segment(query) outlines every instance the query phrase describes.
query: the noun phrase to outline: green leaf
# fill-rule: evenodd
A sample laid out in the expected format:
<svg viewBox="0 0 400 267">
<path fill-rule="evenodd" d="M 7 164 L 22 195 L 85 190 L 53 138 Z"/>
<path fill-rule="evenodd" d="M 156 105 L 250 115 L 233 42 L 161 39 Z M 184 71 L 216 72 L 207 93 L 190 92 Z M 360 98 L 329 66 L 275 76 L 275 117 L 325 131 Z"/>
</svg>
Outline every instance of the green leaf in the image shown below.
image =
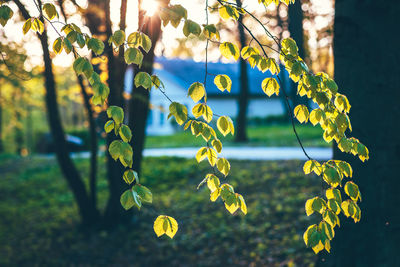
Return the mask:
<svg viewBox="0 0 400 267">
<path fill-rule="evenodd" d="M 74 43 L 77 39 L 77 35 L 78 35 L 76 31 L 72 31 L 68 33 L 66 37 L 71 43 Z"/>
<path fill-rule="evenodd" d="M 319 242 L 314 241 L 316 240 L 311 240 L 312 235 L 317 232 L 318 228 L 316 224 L 314 224 L 309 226 L 303 235 L 303 237 L 305 244 L 309 247 L 314 245 Z"/>
<path fill-rule="evenodd" d="M 115 31 L 111 38 L 112 38 L 112 42 L 113 42 L 115 46 L 120 46 L 124 44 L 126 36 L 124 31 L 122 30 L 119 30 Z"/>
<path fill-rule="evenodd" d="M 152 199 L 153 199 L 151 191 L 146 187 L 138 184 L 132 188 L 134 192 L 135 191 L 136 191 L 140 198 L 142 202 L 148 203 L 152 203 Z"/>
<path fill-rule="evenodd" d="M 109 122 L 108 120 L 104 126 L 104 129 L 106 133 L 108 133 L 112 131 L 113 129 L 114 131 L 115 124 L 113 120 L 109 120 Z"/>
<path fill-rule="evenodd" d="M 104 45 L 102 41 L 96 38 L 90 38 L 90 39 L 87 44 L 88 48 L 89 49 L 93 51 L 96 55 L 101 55 L 104 50 Z"/>
<path fill-rule="evenodd" d="M 333 187 L 337 187 L 341 182 L 341 178 L 342 178 L 336 167 L 330 166 L 325 166 L 323 173 L 323 177 L 326 182 Z"/>
<path fill-rule="evenodd" d="M 130 185 L 134 181 L 136 180 L 136 183 L 139 183 L 139 180 L 137 172 L 131 169 L 127 170 L 126 170 L 123 175 L 123 178 L 126 183 Z"/>
<path fill-rule="evenodd" d="M 328 200 L 333 199 L 340 203 L 342 202 L 340 190 L 339 190 L 336 188 L 330 188 L 326 190 L 326 196 Z"/>
<path fill-rule="evenodd" d="M 74 61 L 73 66 L 73 67 L 76 73 L 79 75 L 83 73 L 88 79 L 92 76 L 93 72 L 93 67 L 91 63 L 85 58 L 81 57 L 79 57 Z"/>
<path fill-rule="evenodd" d="M 42 10 L 43 8 L 44 13 L 49 20 L 51 20 L 55 18 L 57 16 L 58 18 L 58 14 L 54 5 L 50 3 L 46 3 L 45 5 L 44 3 Z"/>
<path fill-rule="evenodd" d="M 226 90 L 229 92 L 231 92 L 232 82 L 228 75 L 217 75 L 214 79 L 214 83 L 221 92 L 222 90 L 222 92 Z"/>
<path fill-rule="evenodd" d="M 304 105 L 297 105 L 294 110 L 294 114 L 297 119 L 300 123 L 307 122 L 309 117 L 309 113 L 308 108 Z"/>
<path fill-rule="evenodd" d="M 124 118 L 124 112 L 122 108 L 117 106 L 111 106 L 107 109 L 107 113 L 108 117 L 113 119 L 117 125 L 121 124 L 123 122 Z"/>
<path fill-rule="evenodd" d="M 121 195 L 120 200 L 120 202 L 122 206 L 125 210 L 129 210 L 131 208 L 135 205 L 135 203 L 132 192 L 131 190 L 127 190 Z"/>
<path fill-rule="evenodd" d="M 186 20 L 183 28 L 183 32 L 186 37 L 187 37 L 191 34 L 198 36 L 201 34 L 201 29 L 200 25 L 193 21 L 188 19 L 189 20 Z"/>
<path fill-rule="evenodd" d="M 152 46 L 152 42 L 151 40 L 146 34 L 142 33 L 141 34 L 141 44 L 142 48 L 146 51 L 147 54 L 149 52 Z"/>
<path fill-rule="evenodd" d="M 219 48 L 221 53 L 225 58 L 229 59 L 233 58 L 236 60 L 238 60 L 240 53 L 238 47 L 232 43 L 228 42 L 223 42 L 225 43 L 220 44 Z"/>
<path fill-rule="evenodd" d="M 281 43 L 282 47 L 282 51 L 286 54 L 292 55 L 294 56 L 298 56 L 298 48 L 296 42 L 291 38 L 284 38 Z"/>
<path fill-rule="evenodd" d="M 80 48 L 83 48 L 85 45 L 86 44 L 84 38 L 82 34 L 78 33 L 76 39 L 77 42 Z"/>
<path fill-rule="evenodd" d="M 274 78 L 267 78 L 263 80 L 262 84 L 262 88 L 265 94 L 269 95 L 267 96 L 271 96 L 275 93 L 277 95 L 279 95 L 279 91 L 280 87 L 276 79 Z"/>
<path fill-rule="evenodd" d="M 53 50 L 56 54 L 60 54 L 62 52 L 63 48 L 63 41 L 61 37 L 60 37 L 56 39 L 53 44 Z"/>
<path fill-rule="evenodd" d="M 116 160 L 120 157 L 121 153 L 121 144 L 122 142 L 118 140 L 114 140 L 109 146 L 108 150 L 111 156 L 114 160 Z"/>
<path fill-rule="evenodd" d="M 138 32 L 133 32 L 128 36 L 127 41 L 129 47 L 137 48 L 141 46 L 142 44 L 142 38 L 140 33 Z"/>
<path fill-rule="evenodd" d="M 133 63 L 138 65 L 141 66 L 143 59 L 143 55 L 141 51 L 139 49 L 135 48 L 129 48 L 125 51 L 124 56 L 125 61 L 127 64 L 131 64 Z"/>
<path fill-rule="evenodd" d="M 186 106 L 176 102 L 174 102 L 170 104 L 169 109 L 170 113 L 169 118 L 171 114 L 172 115 L 175 117 L 176 121 L 179 125 L 182 125 L 187 119 L 187 110 Z"/>
<path fill-rule="evenodd" d="M 199 82 L 195 82 L 189 87 L 188 92 L 188 96 L 190 96 L 195 103 L 201 100 L 205 95 L 205 89 L 203 84 Z"/>
<path fill-rule="evenodd" d="M 129 127 L 128 126 L 123 124 L 119 129 L 119 134 L 121 138 L 124 142 L 130 142 L 130 141 L 132 137 L 132 133 Z"/>
<path fill-rule="evenodd" d="M 135 87 L 139 87 L 141 86 L 146 89 L 151 89 L 152 85 L 152 82 L 151 77 L 148 73 L 144 72 L 141 72 L 137 73 L 134 80 L 135 84 Z"/>
<path fill-rule="evenodd" d="M 7 23 L 8 21 L 12 17 L 14 13 L 11 8 L 7 5 L 4 4 L 0 6 L 0 23 L 4 28 Z"/>
<path fill-rule="evenodd" d="M 106 84 L 102 82 L 97 82 L 93 84 L 92 87 L 94 94 L 92 98 L 92 101 L 94 105 L 103 105 L 109 94 L 110 90 Z"/>
<path fill-rule="evenodd" d="M 203 33 L 206 37 L 208 39 L 212 40 L 214 39 L 218 41 L 220 40 L 220 36 L 219 32 L 214 24 L 208 24 L 210 25 L 205 25 L 203 29 Z"/>
<path fill-rule="evenodd" d="M 64 38 L 63 43 L 63 47 L 66 53 L 69 54 L 71 52 L 73 47 L 72 46 L 71 42 L 66 38 Z"/>
<path fill-rule="evenodd" d="M 177 221 L 173 218 L 169 216 L 163 215 L 159 215 L 154 222 L 153 228 L 155 233 L 156 233 L 157 237 L 161 237 L 164 233 L 172 239 L 175 235 L 178 230 L 178 225 Z"/>
<path fill-rule="evenodd" d="M 345 192 L 353 201 L 357 201 L 359 197 L 360 198 L 361 198 L 358 186 L 354 183 L 350 181 L 346 183 L 344 187 Z"/>
</svg>

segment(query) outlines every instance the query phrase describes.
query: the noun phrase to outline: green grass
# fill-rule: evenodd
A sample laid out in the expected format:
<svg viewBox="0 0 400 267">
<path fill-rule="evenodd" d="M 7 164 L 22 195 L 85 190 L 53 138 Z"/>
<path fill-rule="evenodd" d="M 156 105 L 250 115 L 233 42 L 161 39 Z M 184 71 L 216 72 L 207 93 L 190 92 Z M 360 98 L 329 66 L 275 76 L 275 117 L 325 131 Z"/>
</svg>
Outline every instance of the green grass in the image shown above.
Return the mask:
<svg viewBox="0 0 400 267">
<path fill-rule="evenodd" d="M 248 126 L 248 135 L 249 141 L 244 143 L 235 143 L 231 135 L 226 136 L 228 137 L 219 136 L 225 146 L 299 146 L 296 137 L 290 124 L 280 124 L 282 125 L 260 126 Z M 197 138 L 193 136 L 189 130 L 184 132 L 179 132 L 173 135 L 165 136 L 147 136 L 145 147 L 150 148 L 177 147 L 199 146 L 204 144 L 204 140 L 200 137 Z M 330 146 L 322 138 L 323 131 L 318 127 L 314 127 L 311 125 L 297 125 L 296 128 L 301 139 L 305 146 Z"/>
<path fill-rule="evenodd" d="M 196 186 L 210 169 L 207 164 L 197 165 L 195 161 L 175 158 L 145 158 L 141 182 L 152 190 L 154 197 L 153 205 L 144 206 L 140 212 L 135 211 L 135 217 L 130 225 L 118 227 L 109 231 L 81 231 L 78 226 L 79 220 L 73 198 L 54 160 L 33 158 L 17 158 L 8 156 L 0 158 L 0 266 L 64 266 L 68 265 L 99 266 L 105 265 L 154 266 L 272 266 L 312 266 L 316 259 L 312 251 L 305 248 L 301 235 L 312 220 L 304 214 L 304 201 L 320 191 L 320 184 L 317 177 L 309 176 L 305 177 L 301 171 L 302 161 L 274 162 L 260 162 L 232 161 L 232 175 L 228 177 L 228 182 L 235 186 L 236 191 L 244 195 L 250 212 L 245 217 L 240 213 L 231 216 L 220 201 L 213 203 L 209 201 L 209 192 L 206 187 L 196 190 Z M 153 220 L 160 214 L 167 214 L 176 218 L 179 224 L 179 230 L 173 241 L 166 237 L 156 238 L 152 228 Z M 104 207 L 107 185 L 105 179 L 101 178 L 98 184 L 100 195 L 100 206 Z M 87 173 L 89 163 L 85 160 L 77 163 L 83 173 Z M 104 176 L 104 169 L 100 169 L 100 175 Z"/>
</svg>

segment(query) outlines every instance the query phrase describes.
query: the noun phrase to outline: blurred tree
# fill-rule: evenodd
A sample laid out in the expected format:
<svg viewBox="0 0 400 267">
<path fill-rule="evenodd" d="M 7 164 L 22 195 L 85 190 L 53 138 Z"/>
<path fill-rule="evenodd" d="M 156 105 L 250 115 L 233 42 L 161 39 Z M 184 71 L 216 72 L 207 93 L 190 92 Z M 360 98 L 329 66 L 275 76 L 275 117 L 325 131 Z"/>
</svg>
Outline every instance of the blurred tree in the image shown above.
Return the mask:
<svg viewBox="0 0 400 267">
<path fill-rule="evenodd" d="M 400 66 L 398 62 L 400 58 L 398 31 L 398 15 L 400 11 L 400 1 L 371 1 L 337 0 L 335 6 L 334 47 L 335 67 L 335 78 L 339 86 L 347 95 L 352 104 L 352 123 L 355 135 L 363 139 L 374 155 L 366 164 L 362 164 L 350 156 L 346 156 L 335 148 L 334 157 L 348 161 L 352 165 L 358 181 L 360 189 L 363 193 L 363 200 L 360 205 L 363 211 L 362 219 L 359 224 L 355 225 L 350 222 L 345 221 L 332 244 L 331 254 L 321 254 L 319 266 L 350 266 L 354 267 L 375 266 L 400 266 L 399 242 L 400 238 L 400 215 L 399 211 L 400 195 L 398 191 L 400 183 L 397 169 L 400 165 L 400 145 L 399 124 L 400 110 L 398 102 L 400 98 Z M 371 19 L 378 13 L 382 15 L 377 19 Z"/>
<path fill-rule="evenodd" d="M 133 159 L 134 157 L 133 169 L 140 175 L 142 160 L 142 153 L 144 148 L 146 124 L 148 115 L 150 99 L 149 90 L 141 86 L 137 87 L 133 79 L 132 83 L 133 86 L 129 102 L 129 120 L 128 124 L 132 131 L 133 136 L 135 136 L 134 141 L 131 142 L 133 149 Z M 146 16 L 145 11 L 141 6 L 144 0 L 138 0 L 139 17 L 138 24 L 142 26 L 141 31 L 148 36 L 153 44 L 149 52 L 144 54 L 143 63 L 140 67 L 135 68 L 135 75 L 140 72 L 145 72 L 151 74 L 153 73 L 154 54 L 154 50 L 161 35 L 161 21 L 159 15 Z M 159 1 L 160 8 L 168 4 L 169 1 Z M 117 202 L 116 205 L 120 205 Z M 122 182 L 121 179 L 118 180 Z M 118 198 L 119 203 L 119 197 Z"/>
<path fill-rule="evenodd" d="M 242 142 L 247 141 L 247 116 L 249 97 L 249 83 L 247 65 L 248 65 L 246 61 L 243 57 L 240 57 L 239 64 L 239 71 L 240 73 L 239 77 L 240 87 L 239 85 L 240 91 L 238 97 L 238 110 L 236 127 L 235 142 Z M 239 40 L 240 45 L 239 49 L 241 49 L 247 45 L 247 40 L 243 23 L 243 16 L 244 15 L 240 14 L 238 19 L 237 28 L 238 26 Z M 242 7 L 242 0 L 236 0 L 237 7 Z"/>
</svg>

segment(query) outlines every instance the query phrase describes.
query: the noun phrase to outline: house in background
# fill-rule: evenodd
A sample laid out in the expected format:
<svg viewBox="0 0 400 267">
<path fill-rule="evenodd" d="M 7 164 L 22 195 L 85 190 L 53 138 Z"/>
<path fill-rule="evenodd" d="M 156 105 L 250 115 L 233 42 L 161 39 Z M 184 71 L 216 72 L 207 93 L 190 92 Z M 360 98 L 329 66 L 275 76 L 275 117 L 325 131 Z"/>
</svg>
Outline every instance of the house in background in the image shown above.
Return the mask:
<svg viewBox="0 0 400 267">
<path fill-rule="evenodd" d="M 203 82 L 205 73 L 205 63 L 191 60 L 177 59 L 168 59 L 164 57 L 159 57 L 155 59 L 154 69 L 154 73 L 161 79 L 165 86 L 165 92 L 172 100 L 183 104 L 187 107 L 189 113 L 195 104 L 187 95 L 187 91 L 191 84 L 195 82 Z M 210 62 L 208 65 L 208 72 L 215 75 L 222 74 L 228 75 L 232 81 L 232 88 L 230 93 L 226 91 L 222 92 L 214 85 L 214 76 L 208 74 L 206 87 L 207 95 L 207 103 L 215 114 L 223 115 L 227 115 L 234 119 L 237 115 L 238 111 L 239 79 L 239 63 L 214 63 Z M 265 78 L 274 76 L 269 72 L 263 73 L 248 66 L 249 84 L 249 100 L 247 117 L 251 118 L 258 117 L 267 117 L 273 115 L 282 115 L 285 111 L 284 104 L 280 98 L 276 96 L 269 97 L 265 95 L 261 88 L 261 83 Z M 150 94 L 151 106 L 147 124 L 147 134 L 152 135 L 164 135 L 173 134 L 176 130 L 174 124 L 167 120 L 170 102 L 159 90 L 152 89 Z M 126 90 L 129 93 L 132 89 L 133 73 L 133 68 L 128 68 L 125 78 Z M 287 75 L 280 78 L 286 82 L 288 78 Z"/>
</svg>

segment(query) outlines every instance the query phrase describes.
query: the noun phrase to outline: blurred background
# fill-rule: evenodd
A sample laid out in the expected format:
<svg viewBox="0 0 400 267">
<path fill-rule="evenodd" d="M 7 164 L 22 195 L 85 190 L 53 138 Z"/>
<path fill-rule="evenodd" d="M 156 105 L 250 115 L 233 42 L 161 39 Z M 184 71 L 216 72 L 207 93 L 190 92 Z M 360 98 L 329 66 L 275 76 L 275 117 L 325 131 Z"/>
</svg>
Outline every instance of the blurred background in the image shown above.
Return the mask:
<svg viewBox="0 0 400 267">
<path fill-rule="evenodd" d="M 313 72 L 326 72 L 338 82 L 340 92 L 348 96 L 354 112 L 349 115 L 353 121 L 354 135 L 368 146 L 372 154 L 380 154 L 365 166 L 341 154 L 322 138 L 323 130 L 311 124 L 292 123 L 284 97 L 280 95 L 268 98 L 261 90 L 262 80 L 275 75 L 258 71 L 243 60 L 229 61 L 221 57 L 217 44 L 210 42 L 208 50 L 208 71 L 213 74 L 227 74 L 233 81 L 231 92 L 220 92 L 209 77 L 206 84 L 209 105 L 215 114 L 228 115 L 233 119 L 236 130 L 234 136 L 220 137 L 224 146 L 223 155 L 231 160 L 232 169 L 227 179 L 246 199 L 249 213 L 230 215 L 222 204 L 210 202 L 208 188 L 195 189 L 210 170 L 207 163 L 197 164 L 193 157 L 205 140 L 193 136 L 168 117 L 170 103 L 159 90 L 136 88 L 133 82 L 134 74 L 140 71 L 154 72 L 164 83 L 166 94 L 172 99 L 186 105 L 189 111 L 194 105 L 186 90 L 194 82 L 204 80 L 206 41 L 204 37 L 183 36 L 182 27 L 162 26 L 157 12 L 169 1 L 146 0 L 132 1 L 68 0 L 54 1 L 60 14 L 59 21 L 76 24 L 102 40 L 108 40 L 109 30 L 125 29 L 127 34 L 140 29 L 152 38 L 153 45 L 141 68 L 126 65 L 117 53 L 112 51 L 91 59 L 96 71 L 111 89 L 109 103 L 125 107 L 126 122 L 133 129 L 134 169 L 140 173 L 140 183 L 150 188 L 153 194 L 153 204 L 143 206 L 141 210 L 125 211 L 120 206 L 119 197 L 126 186 L 122 180 L 122 168 L 113 162 L 105 151 L 112 138 L 105 134 L 103 126 L 107 119 L 104 108 L 91 104 L 92 89 L 86 81 L 77 77 L 72 68 L 73 56 L 65 54 L 43 53 L 41 38 L 32 33 L 23 36 L 24 8 L 34 16 L 38 15 L 33 1 L 21 1 L 6 1 L 15 13 L 12 21 L 0 29 L 0 201 L 0 265 L 5 266 L 95 266 L 110 265 L 159 266 L 358 266 L 385 266 L 389 254 L 393 263 L 399 258 L 393 257 L 398 238 L 398 197 L 394 194 L 395 176 L 392 168 L 399 163 L 400 153 L 399 137 L 388 129 L 398 129 L 398 80 L 399 66 L 382 58 L 400 59 L 399 52 L 394 49 L 396 41 L 391 26 L 395 20 L 394 12 L 400 8 L 398 3 L 384 3 L 376 13 L 378 22 L 367 21 L 371 13 L 366 10 L 376 7 L 374 3 L 360 3 L 360 12 L 354 3 L 336 3 L 332 0 L 299 0 L 289 7 L 282 3 L 265 8 L 256 1 L 236 1 L 259 19 L 279 41 L 290 36 L 298 43 L 299 54 Z M 306 158 L 293 131 L 294 125 L 308 153 L 317 160 L 328 160 L 334 155 L 354 163 L 355 174 L 365 181 L 359 185 L 365 199 L 361 207 L 367 210 L 365 222 L 355 226 L 344 223 L 333 243 L 333 252 L 330 256 L 325 252 L 318 256 L 305 246 L 302 235 L 308 225 L 318 222 L 318 218 L 305 216 L 304 205 L 306 200 L 325 191 L 320 177 L 304 174 L 302 168 Z M 217 1 L 210 1 L 209 22 L 218 26 L 222 40 L 228 40 L 243 48 L 253 39 L 233 21 L 222 22 L 214 8 Z M 157 238 L 152 229 L 154 219 L 160 214 L 168 214 L 178 220 L 179 230 L 173 241 L 166 237 Z M 291 105 L 305 104 L 311 110 L 317 106 L 297 94 L 297 88 L 281 65 L 280 78 Z M 186 7 L 189 18 L 200 24 L 205 24 L 205 1 L 177 1 L 170 2 Z M 242 20 L 264 44 L 278 48 L 253 19 L 245 16 Z M 386 245 L 379 255 L 356 258 L 373 249 L 368 244 L 382 244 L 385 239 Z M 58 34 L 48 26 L 46 33 L 50 46 Z M 378 31 L 394 41 L 373 40 L 373 34 Z M 366 240 L 365 244 L 349 252 L 349 248 Z M 270 50 L 270 56 L 278 60 L 278 54 Z M 382 97 L 383 92 L 390 92 L 394 97 Z M 364 240 L 365 233 L 376 232 Z M 385 140 L 393 140 L 389 149 Z M 56 82 L 52 85 L 46 83 L 49 79 Z M 344 260 L 352 253 L 352 260 Z"/>
</svg>

